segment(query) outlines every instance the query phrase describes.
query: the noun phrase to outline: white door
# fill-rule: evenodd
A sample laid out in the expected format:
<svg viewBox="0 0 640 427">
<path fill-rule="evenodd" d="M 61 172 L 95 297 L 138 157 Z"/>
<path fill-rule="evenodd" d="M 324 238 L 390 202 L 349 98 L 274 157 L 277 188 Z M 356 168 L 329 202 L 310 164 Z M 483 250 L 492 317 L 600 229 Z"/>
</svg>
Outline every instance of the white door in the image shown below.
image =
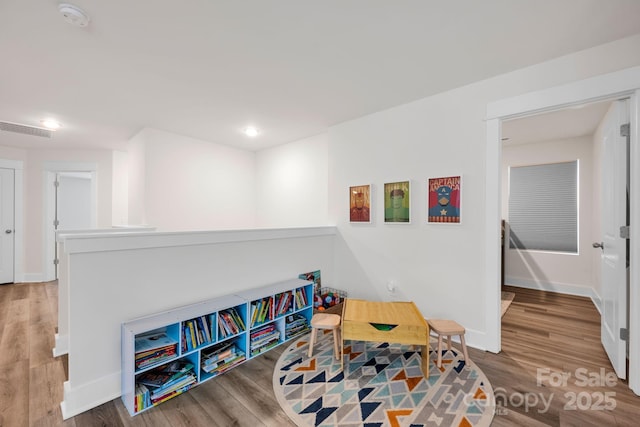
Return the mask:
<svg viewBox="0 0 640 427">
<path fill-rule="evenodd" d="M 92 228 L 92 172 L 60 172 L 55 174 L 54 212 L 53 231 L 54 235 L 57 230 L 84 230 Z M 54 237 L 54 266 L 55 278 L 58 279 L 58 247 Z"/>
<path fill-rule="evenodd" d="M 614 369 L 619 378 L 626 378 L 626 341 L 621 338 L 621 329 L 627 329 L 627 246 L 626 239 L 620 236 L 620 227 L 627 225 L 627 137 L 621 135 L 621 126 L 628 122 L 628 104 L 625 100 L 614 102 L 605 120 L 602 145 L 602 241 L 594 243 L 594 247 L 599 247 L 601 251 L 602 275 L 602 302 L 601 335 L 602 342 Z"/>
<path fill-rule="evenodd" d="M 0 283 L 10 283 L 14 282 L 14 173 L 13 169 L 0 168 Z"/>
<path fill-rule="evenodd" d="M 56 220 L 58 221 L 56 229 L 61 230 L 79 230 L 92 228 L 92 215 L 91 172 L 61 172 L 56 175 L 58 184 L 56 195 Z"/>
</svg>

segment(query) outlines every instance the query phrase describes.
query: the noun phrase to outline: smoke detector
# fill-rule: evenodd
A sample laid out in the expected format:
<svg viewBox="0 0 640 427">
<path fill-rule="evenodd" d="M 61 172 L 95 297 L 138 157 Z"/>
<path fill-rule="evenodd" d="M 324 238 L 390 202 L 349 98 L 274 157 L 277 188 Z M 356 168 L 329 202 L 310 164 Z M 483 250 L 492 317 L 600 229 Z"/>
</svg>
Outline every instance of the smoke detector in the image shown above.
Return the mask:
<svg viewBox="0 0 640 427">
<path fill-rule="evenodd" d="M 66 22 L 76 26 L 82 27 L 86 27 L 89 23 L 90 19 L 86 13 L 75 5 L 64 3 L 58 5 L 59 12 L 63 15 Z"/>
</svg>

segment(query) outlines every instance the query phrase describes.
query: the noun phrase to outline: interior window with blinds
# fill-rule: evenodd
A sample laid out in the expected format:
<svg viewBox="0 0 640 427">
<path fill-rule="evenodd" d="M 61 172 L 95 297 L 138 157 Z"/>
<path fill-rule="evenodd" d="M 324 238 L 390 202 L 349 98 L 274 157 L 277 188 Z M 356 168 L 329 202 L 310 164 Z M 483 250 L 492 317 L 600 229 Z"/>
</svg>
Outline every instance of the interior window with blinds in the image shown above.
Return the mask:
<svg viewBox="0 0 640 427">
<path fill-rule="evenodd" d="M 517 249 L 535 250 L 577 253 L 578 237 L 577 229 L 578 225 L 578 161 L 518 167 L 511 167 L 509 171 L 509 206 L 510 248 Z"/>
</svg>

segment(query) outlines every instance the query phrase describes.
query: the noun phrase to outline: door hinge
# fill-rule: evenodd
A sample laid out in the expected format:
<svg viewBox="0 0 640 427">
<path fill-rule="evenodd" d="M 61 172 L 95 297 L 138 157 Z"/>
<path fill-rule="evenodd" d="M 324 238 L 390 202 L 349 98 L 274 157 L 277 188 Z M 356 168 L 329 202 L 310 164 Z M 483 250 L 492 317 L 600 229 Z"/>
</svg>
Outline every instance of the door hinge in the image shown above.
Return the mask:
<svg viewBox="0 0 640 427">
<path fill-rule="evenodd" d="M 54 227 L 58 227 L 59 225 L 59 220 L 54 220 L 53 223 Z"/>
<path fill-rule="evenodd" d="M 625 123 L 627 124 L 622 124 L 620 127 L 620 136 L 623 137 L 629 137 L 630 135 L 630 123 Z"/>
<path fill-rule="evenodd" d="M 630 226 L 621 226 L 620 229 L 620 238 L 626 239 L 630 239 Z"/>
<path fill-rule="evenodd" d="M 630 123 L 626 123 L 628 124 L 622 124 L 620 127 L 620 136 L 623 137 L 629 137 L 630 135 Z"/>
<path fill-rule="evenodd" d="M 60 264 L 59 263 L 59 258 L 58 260 L 57 258 L 53 260 L 53 264 L 56 265 Z"/>
<path fill-rule="evenodd" d="M 59 181 L 55 180 L 53 184 L 54 184 L 54 187 L 58 188 L 60 184 Z"/>
<path fill-rule="evenodd" d="M 626 328 L 620 328 L 620 339 L 624 341 L 628 341 L 628 329 Z"/>
</svg>

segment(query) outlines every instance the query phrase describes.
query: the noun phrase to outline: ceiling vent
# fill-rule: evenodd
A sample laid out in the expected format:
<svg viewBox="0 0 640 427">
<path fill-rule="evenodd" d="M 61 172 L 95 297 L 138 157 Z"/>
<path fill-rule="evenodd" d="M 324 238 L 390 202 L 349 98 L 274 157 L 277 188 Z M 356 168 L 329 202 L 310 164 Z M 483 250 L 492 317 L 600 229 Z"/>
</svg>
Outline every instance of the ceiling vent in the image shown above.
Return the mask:
<svg viewBox="0 0 640 427">
<path fill-rule="evenodd" d="M 0 121 L 0 130 L 18 133 L 35 136 L 51 138 L 54 133 L 50 130 L 38 127 L 31 126 L 7 122 Z"/>
</svg>

